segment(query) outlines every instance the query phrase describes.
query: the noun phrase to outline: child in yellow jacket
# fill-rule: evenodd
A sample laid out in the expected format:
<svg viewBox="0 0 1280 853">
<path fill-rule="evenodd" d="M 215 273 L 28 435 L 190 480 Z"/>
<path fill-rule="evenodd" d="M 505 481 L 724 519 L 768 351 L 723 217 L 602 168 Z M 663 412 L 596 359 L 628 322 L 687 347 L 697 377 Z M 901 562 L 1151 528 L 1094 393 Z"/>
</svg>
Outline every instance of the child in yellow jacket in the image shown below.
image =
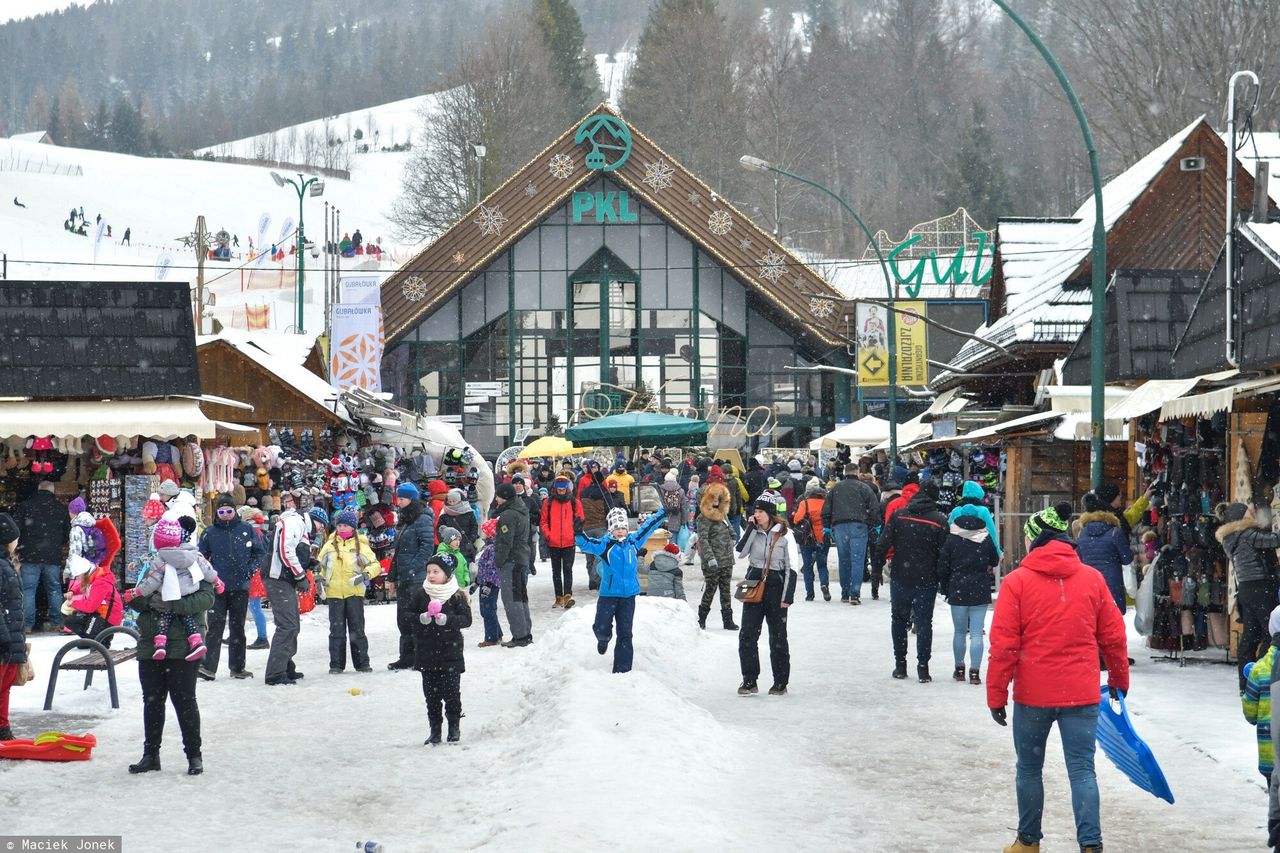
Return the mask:
<svg viewBox="0 0 1280 853">
<path fill-rule="evenodd" d="M 367 640 L 364 628 L 364 601 L 366 584 L 383 571 L 366 537 L 358 531 L 359 520 L 356 511 L 348 509 L 335 514 L 335 530 L 328 538 L 317 557 L 326 586 L 330 626 L 329 644 L 330 674 L 342 674 L 346 665 L 346 646 L 349 639 L 353 666 L 359 672 L 371 672 Z"/>
</svg>

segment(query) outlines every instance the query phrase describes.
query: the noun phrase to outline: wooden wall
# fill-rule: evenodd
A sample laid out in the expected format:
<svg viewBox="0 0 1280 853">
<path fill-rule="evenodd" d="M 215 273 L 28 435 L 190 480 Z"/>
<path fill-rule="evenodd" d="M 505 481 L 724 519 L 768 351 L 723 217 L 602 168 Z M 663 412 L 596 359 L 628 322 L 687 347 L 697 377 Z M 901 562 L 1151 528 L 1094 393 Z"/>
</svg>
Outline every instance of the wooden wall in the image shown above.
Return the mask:
<svg viewBox="0 0 1280 853">
<path fill-rule="evenodd" d="M 208 418 L 259 427 L 261 436 L 254 442 L 250 433 L 233 433 L 231 443 L 266 443 L 268 424 L 291 427 L 297 432 L 308 427 L 318 432 L 341 423 L 337 417 L 225 343 L 220 341 L 200 347 L 197 352 L 201 382 L 204 393 L 249 403 L 256 408 L 252 411 L 206 402 L 201 403 L 201 409 Z"/>
</svg>

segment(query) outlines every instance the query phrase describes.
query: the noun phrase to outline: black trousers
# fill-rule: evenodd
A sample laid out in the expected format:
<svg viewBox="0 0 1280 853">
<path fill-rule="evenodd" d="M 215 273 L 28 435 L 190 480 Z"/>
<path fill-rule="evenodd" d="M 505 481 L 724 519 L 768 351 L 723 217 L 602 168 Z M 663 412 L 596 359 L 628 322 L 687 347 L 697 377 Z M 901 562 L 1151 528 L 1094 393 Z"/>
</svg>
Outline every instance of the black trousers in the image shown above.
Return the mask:
<svg viewBox="0 0 1280 853">
<path fill-rule="evenodd" d="M 1238 588 L 1237 596 L 1243 629 L 1237 653 L 1240 690 L 1244 689 L 1246 681 L 1244 674 L 1245 666 L 1257 660 L 1262 652 L 1258 648 L 1270 639 L 1268 624 L 1271 611 L 1276 606 L 1277 588 L 1273 582 L 1264 580 L 1241 583 Z"/>
<path fill-rule="evenodd" d="M 739 642 L 740 665 L 744 681 L 755 682 L 760 674 L 760 663 L 758 642 L 764 623 L 768 626 L 771 671 L 774 683 L 784 687 L 789 683 L 790 661 L 786 619 L 788 611 L 782 607 L 784 583 L 782 574 L 771 572 L 766 582 L 763 600 L 760 604 L 745 604 L 742 609 Z"/>
<path fill-rule="evenodd" d="M 161 745 L 166 714 L 165 703 L 167 698 L 172 704 L 180 727 L 185 754 L 189 757 L 200 755 L 202 746 L 200 716 L 196 698 L 197 664 L 178 657 L 159 661 L 139 660 L 139 678 L 143 696 L 144 732 L 144 751 L 157 754 Z"/>
<path fill-rule="evenodd" d="M 421 670 L 423 690 L 427 705 L 429 724 L 434 727 L 441 725 L 442 720 L 446 718 L 451 722 L 459 721 L 461 714 L 460 681 L 462 673 L 455 670 Z"/>
<path fill-rule="evenodd" d="M 573 567 L 575 559 L 576 550 L 574 546 L 562 548 L 550 548 L 551 569 L 554 591 L 557 597 L 564 595 L 572 595 L 573 577 Z"/>
<path fill-rule="evenodd" d="M 399 644 L 399 662 L 411 667 L 415 662 L 416 652 L 415 632 L 418 624 L 418 615 L 409 610 L 410 596 L 408 590 L 402 590 L 397 586 L 396 610 L 397 625 L 400 633 Z"/>
<path fill-rule="evenodd" d="M 208 651 L 201 665 L 211 672 L 217 672 L 221 652 L 224 627 L 229 621 L 228 659 L 230 672 L 244 671 L 246 663 L 246 646 L 245 623 L 248 605 L 248 589 L 237 591 L 225 590 L 221 595 L 217 595 L 208 619 L 208 629 L 205 641 Z"/>
<path fill-rule="evenodd" d="M 348 597 L 328 600 L 330 629 L 329 636 L 329 665 L 331 669 L 345 669 L 347 656 L 346 651 L 348 636 L 353 666 L 358 670 L 368 668 L 370 664 L 368 652 L 368 644 L 365 632 L 364 599 L 360 596 Z"/>
</svg>

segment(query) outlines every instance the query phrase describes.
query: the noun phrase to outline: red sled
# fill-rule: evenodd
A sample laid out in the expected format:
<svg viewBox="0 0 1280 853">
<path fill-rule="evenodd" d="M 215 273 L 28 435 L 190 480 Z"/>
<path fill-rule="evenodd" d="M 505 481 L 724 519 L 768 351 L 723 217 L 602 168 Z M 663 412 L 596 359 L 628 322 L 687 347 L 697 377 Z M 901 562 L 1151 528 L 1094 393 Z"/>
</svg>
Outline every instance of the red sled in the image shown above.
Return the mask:
<svg viewBox="0 0 1280 853">
<path fill-rule="evenodd" d="M 17 759 L 64 762 L 89 760 L 97 740 L 91 733 L 79 736 L 56 732 L 47 732 L 40 735 L 34 740 L 26 740 L 18 739 L 0 742 L 0 759 Z"/>
</svg>

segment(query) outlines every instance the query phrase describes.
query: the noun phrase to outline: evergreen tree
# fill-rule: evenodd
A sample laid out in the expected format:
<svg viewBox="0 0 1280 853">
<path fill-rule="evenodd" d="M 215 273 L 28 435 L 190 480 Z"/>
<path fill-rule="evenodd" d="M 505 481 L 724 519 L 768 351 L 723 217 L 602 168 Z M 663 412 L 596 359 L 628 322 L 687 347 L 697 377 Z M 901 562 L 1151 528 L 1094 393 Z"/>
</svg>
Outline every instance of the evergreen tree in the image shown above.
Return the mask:
<svg viewBox="0 0 1280 853">
<path fill-rule="evenodd" d="M 86 147 L 96 148 L 106 150 L 117 150 L 112 147 L 110 119 L 106 99 L 104 98 L 99 100 L 95 117 L 88 130 L 88 134 L 85 143 Z"/>
<path fill-rule="evenodd" d="M 87 129 L 83 104 L 81 100 L 79 90 L 74 78 L 67 77 L 56 99 L 57 107 L 57 124 L 60 136 L 54 140 L 60 145 L 81 146 L 87 141 Z"/>
<path fill-rule="evenodd" d="M 948 210 L 963 206 L 979 222 L 988 227 L 994 226 L 998 216 L 1010 214 L 1011 196 L 994 136 L 988 128 L 988 119 L 986 107 L 981 100 L 973 99 L 971 113 L 963 133 L 945 182 L 942 199 Z"/>
<path fill-rule="evenodd" d="M 125 97 L 118 97 L 112 111 L 110 150 L 131 154 L 147 154 L 146 148 L 147 142 L 145 130 L 138 111 Z"/>
<path fill-rule="evenodd" d="M 599 102 L 601 95 L 593 57 L 587 52 L 581 21 L 570 0 L 533 0 L 533 17 L 553 64 L 569 105 L 580 114 L 584 114 Z"/>
</svg>

